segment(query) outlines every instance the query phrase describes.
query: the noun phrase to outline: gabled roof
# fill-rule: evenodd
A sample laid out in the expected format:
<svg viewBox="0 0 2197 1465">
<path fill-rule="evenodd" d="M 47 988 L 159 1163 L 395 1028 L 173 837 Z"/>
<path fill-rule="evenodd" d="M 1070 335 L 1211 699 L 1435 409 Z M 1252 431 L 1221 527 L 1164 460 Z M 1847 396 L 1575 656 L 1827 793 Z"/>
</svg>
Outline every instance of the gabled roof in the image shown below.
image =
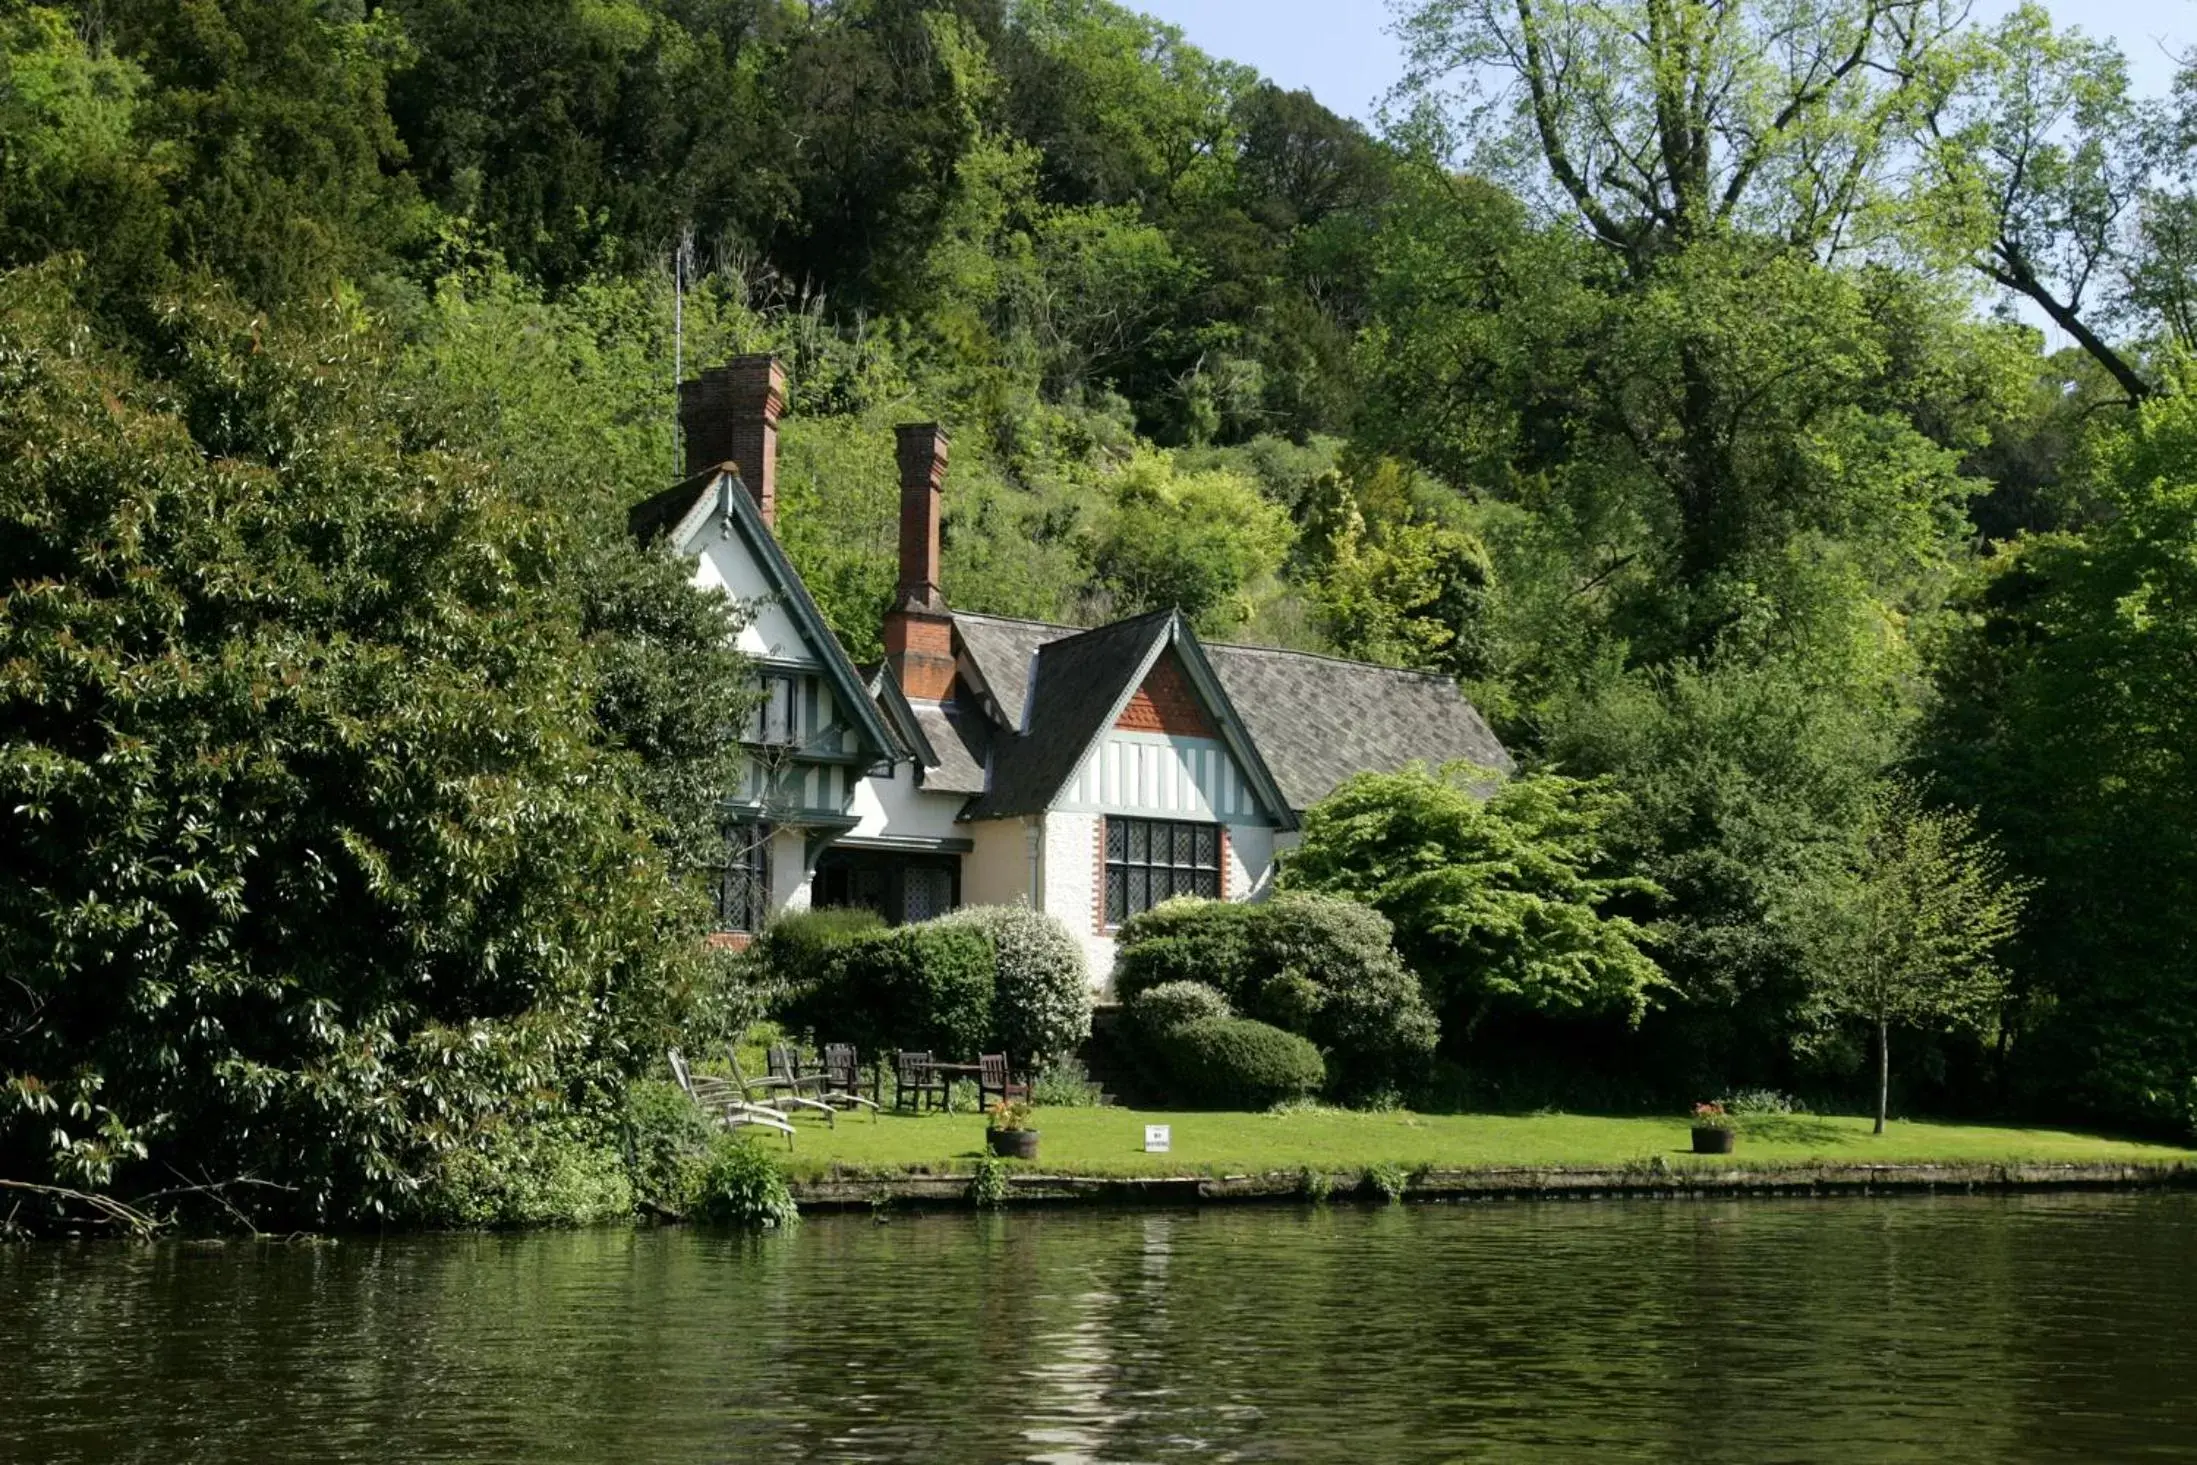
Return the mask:
<svg viewBox="0 0 2197 1465">
<path fill-rule="evenodd" d="M 1516 766 L 1490 727 L 1449 677 L 1435 673 L 1397 669 L 1314 654 L 1231 644 L 1208 645 L 1210 660 L 1294 808 L 1310 808 L 1355 772 L 1394 772 L 1416 761 L 1435 767 L 1462 760 L 1506 774 Z"/>
<path fill-rule="evenodd" d="M 1318 802 L 1349 776 L 1362 771 L 1395 772 L 1416 761 L 1435 766 L 1462 760 L 1506 774 L 1516 766 L 1490 727 L 1449 677 L 1438 673 L 1386 667 L 1313 653 L 1222 643 L 1199 643 L 1231 703 L 1272 771 L 1290 808 L 1300 811 Z M 1035 722 L 1024 716 L 1028 669 L 1043 647 L 1085 633 L 1056 624 L 956 612 L 955 629 L 1007 717 L 1017 725 Z"/>
<path fill-rule="evenodd" d="M 704 532 L 720 515 L 733 535 L 745 544 L 831 685 L 835 701 L 878 755 L 892 762 L 901 745 L 884 720 L 865 682 L 831 629 L 729 461 L 692 476 L 629 510 L 628 530 L 645 544 L 661 538 L 676 555 L 693 555 Z"/>
<path fill-rule="evenodd" d="M 1036 648 L 1023 711 L 1024 732 L 999 735 L 994 741 L 990 787 L 963 816 L 982 820 L 1046 810 L 1113 726 L 1163 653 L 1173 647 L 1252 789 L 1285 828 L 1293 823 L 1292 810 L 1187 623 L 1172 609 L 1042 641 Z M 987 672 L 997 697 L 1006 700 L 999 681 Z"/>
</svg>

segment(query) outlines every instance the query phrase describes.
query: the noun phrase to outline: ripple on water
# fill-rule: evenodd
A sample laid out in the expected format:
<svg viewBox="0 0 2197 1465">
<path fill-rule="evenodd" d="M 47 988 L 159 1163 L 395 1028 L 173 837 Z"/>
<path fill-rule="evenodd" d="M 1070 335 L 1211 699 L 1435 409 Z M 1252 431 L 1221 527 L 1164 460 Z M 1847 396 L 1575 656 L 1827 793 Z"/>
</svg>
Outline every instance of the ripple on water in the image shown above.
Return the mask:
<svg viewBox="0 0 2197 1465">
<path fill-rule="evenodd" d="M 2197 1197 L 2150 1195 L 1855 1201 L 1282 1208 L 813 1219 L 790 1235 L 757 1239 L 688 1231 L 403 1239 L 312 1248 L 55 1246 L 0 1250 L 0 1461 L 413 1461 L 1427 1461 L 1489 1457 L 1682 1459 L 1686 1461 L 2197 1458 Z"/>
</svg>

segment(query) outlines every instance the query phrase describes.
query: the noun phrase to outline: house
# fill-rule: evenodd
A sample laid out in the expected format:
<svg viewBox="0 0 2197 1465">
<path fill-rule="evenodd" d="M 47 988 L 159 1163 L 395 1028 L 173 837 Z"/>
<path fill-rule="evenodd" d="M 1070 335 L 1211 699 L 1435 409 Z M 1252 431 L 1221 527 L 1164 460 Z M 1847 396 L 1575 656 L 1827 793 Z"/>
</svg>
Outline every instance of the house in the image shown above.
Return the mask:
<svg viewBox="0 0 2197 1465">
<path fill-rule="evenodd" d="M 1111 972 L 1113 932 L 1130 916 L 1176 894 L 1256 900 L 1272 889 L 1276 857 L 1294 841 L 1303 812 L 1353 773 L 1463 760 L 1507 772 L 1511 758 L 1450 678 L 1300 652 L 1206 642 L 1173 610 L 1084 629 L 952 610 L 940 578 L 940 514 L 950 443 L 936 423 L 898 428 L 899 583 L 883 627 L 884 661 L 867 672 L 852 665 L 774 539 L 776 423 L 785 406 L 783 377 L 770 357 L 741 357 L 680 388 L 689 478 L 632 511 L 633 531 L 695 558 L 697 583 L 721 586 L 756 608 L 740 642 L 761 667 L 767 694 L 745 738 L 753 767 L 734 809 L 717 910 L 726 933 L 751 932 L 776 911 L 808 905 L 867 905 L 898 924 L 964 905 L 1026 902 L 1060 917 L 1085 942 L 1096 982 Z"/>
</svg>

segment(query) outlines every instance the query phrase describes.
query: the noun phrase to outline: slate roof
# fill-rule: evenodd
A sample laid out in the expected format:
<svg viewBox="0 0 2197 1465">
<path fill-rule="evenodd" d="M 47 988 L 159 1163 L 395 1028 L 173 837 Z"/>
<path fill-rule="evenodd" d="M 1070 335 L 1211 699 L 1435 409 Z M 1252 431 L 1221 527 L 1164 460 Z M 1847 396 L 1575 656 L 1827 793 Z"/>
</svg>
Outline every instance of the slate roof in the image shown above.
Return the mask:
<svg viewBox="0 0 2197 1465">
<path fill-rule="evenodd" d="M 1448 677 L 1436 673 L 1390 668 L 1318 654 L 1222 643 L 1200 643 L 1208 661 L 1292 809 L 1303 811 L 1357 771 L 1394 772 L 1417 760 L 1434 767 L 1461 759 L 1508 774 L 1516 765 L 1486 722 Z M 1028 724 L 1036 741 L 1052 743 L 1054 703 L 1041 694 L 1030 717 L 1024 718 L 1030 663 L 1036 657 L 1040 683 L 1050 685 L 1052 647 L 1066 640 L 1082 641 L 1099 634 L 1040 622 L 955 613 L 955 629 L 1010 724 Z M 1045 800 L 1071 775 L 1091 732 L 1062 731 L 1061 741 L 1074 743 L 1074 752 L 1019 765 L 1017 775 L 1039 782 L 1062 756 L 1068 760 Z M 995 794 L 972 807 L 970 817 L 987 817 L 1000 800 L 995 778 Z M 1166 618 L 1160 613 L 1100 629 L 1110 631 Z M 1027 803 L 1034 790 L 1018 787 L 1011 802 Z"/>
<path fill-rule="evenodd" d="M 1489 726 L 1448 676 L 1389 668 L 1308 653 L 1229 644 L 1207 644 L 1205 653 L 1293 808 L 1304 810 L 1357 771 L 1394 772 L 1417 760 L 1434 767 L 1461 759 L 1508 774 L 1516 766 Z"/>
<path fill-rule="evenodd" d="M 985 791 L 985 759 L 991 740 L 991 725 L 981 712 L 949 703 L 910 702 L 911 711 L 938 761 L 922 771 L 923 787 L 942 792 L 978 795 Z"/>
<path fill-rule="evenodd" d="M 1028 678 L 1028 734 L 1001 737 L 994 743 L 991 785 L 966 813 L 966 818 L 981 819 L 1042 811 L 1075 773 L 1085 753 L 1132 688 L 1129 684 L 1167 634 L 1173 613 L 1164 610 L 1083 632 L 1067 631 L 1035 647 L 1036 673 Z M 981 672 L 1006 710 L 1006 697 L 992 667 L 972 645 Z"/>
</svg>

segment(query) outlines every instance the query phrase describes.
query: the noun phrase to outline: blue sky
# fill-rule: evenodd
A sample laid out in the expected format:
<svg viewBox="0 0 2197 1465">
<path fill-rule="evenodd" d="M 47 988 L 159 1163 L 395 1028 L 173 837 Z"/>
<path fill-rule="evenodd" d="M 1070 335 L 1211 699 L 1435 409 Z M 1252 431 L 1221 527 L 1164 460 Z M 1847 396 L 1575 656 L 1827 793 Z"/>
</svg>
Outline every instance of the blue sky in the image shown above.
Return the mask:
<svg viewBox="0 0 2197 1465">
<path fill-rule="evenodd" d="M 1382 0 L 1126 0 L 1131 5 L 1180 26 L 1191 41 L 1209 52 L 1250 64 L 1286 87 L 1309 89 L 1330 108 L 1369 120 L 1380 96 L 1393 84 L 1401 70 L 1398 47 L 1387 31 L 1391 15 Z M 2141 89 L 2164 95 L 2174 68 L 2165 51 L 2185 51 L 2197 45 L 2197 0 L 2050 0 L 2049 7 L 2061 24 L 2077 23 L 2092 33 L 2117 37 Z M 1988 19 L 2012 7 L 2005 0 L 1977 0 L 1976 15 Z"/>
</svg>

